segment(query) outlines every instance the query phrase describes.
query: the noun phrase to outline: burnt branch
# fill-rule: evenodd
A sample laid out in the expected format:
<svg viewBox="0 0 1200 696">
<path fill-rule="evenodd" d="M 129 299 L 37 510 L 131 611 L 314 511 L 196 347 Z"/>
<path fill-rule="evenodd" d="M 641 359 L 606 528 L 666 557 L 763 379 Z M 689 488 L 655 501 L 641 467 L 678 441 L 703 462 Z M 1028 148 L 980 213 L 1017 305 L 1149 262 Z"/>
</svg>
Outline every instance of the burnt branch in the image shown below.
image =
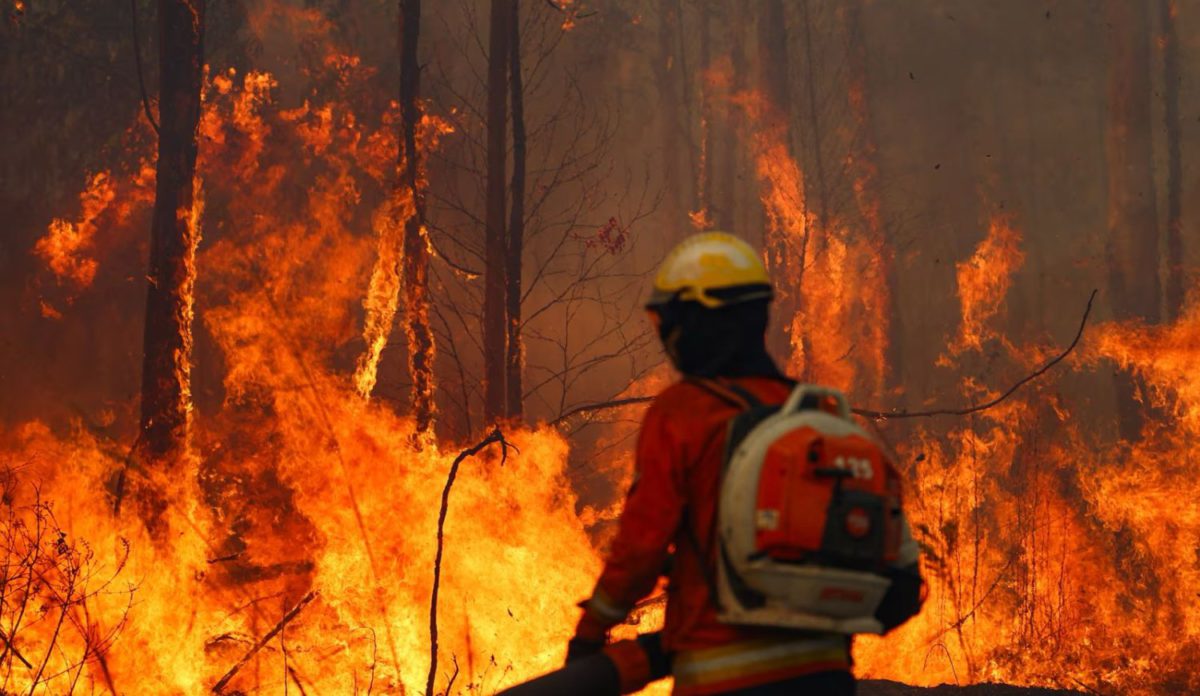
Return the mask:
<svg viewBox="0 0 1200 696">
<path fill-rule="evenodd" d="M 866 409 L 851 409 L 854 413 L 863 417 L 882 420 L 902 418 L 929 417 L 944 415 L 963 416 L 987 410 L 1001 403 L 1024 386 L 1040 377 L 1063 360 L 1075 349 L 1083 334 L 1098 290 L 1093 290 L 1089 298 L 1077 331 L 1072 341 L 1064 350 L 1038 369 L 1024 377 L 999 396 L 986 402 L 959 409 L 936 409 L 924 411 L 878 411 Z"/>
<path fill-rule="evenodd" d="M 452 462 L 442 495 L 437 528 L 437 541 L 430 608 L 430 665 L 427 677 L 426 694 L 434 694 L 438 657 L 438 637 L 437 614 L 441 569 L 444 547 L 444 526 L 448 511 L 449 496 L 460 465 L 466 458 L 474 456 L 492 444 L 499 443 L 501 447 L 501 466 L 506 462 L 509 448 L 517 449 L 507 441 L 497 426 L 482 440 L 471 447 L 460 452 Z"/>
<path fill-rule="evenodd" d="M 238 672 L 268 643 L 310 603 L 317 597 L 318 593 L 314 590 L 305 595 L 302 599 L 277 622 L 274 627 L 247 652 L 212 688 L 212 694 L 222 694 L 223 690 Z"/>
<path fill-rule="evenodd" d="M 569 419 L 577 415 L 588 413 L 592 413 L 600 411 L 632 405 L 647 403 L 652 401 L 657 397 L 653 396 L 640 396 L 617 399 L 593 404 L 588 404 L 571 409 L 550 423 L 551 426 L 556 426 Z"/>
<path fill-rule="evenodd" d="M 1077 331 L 1073 339 L 1067 347 L 1041 367 L 1019 380 L 999 396 L 981 403 L 958 409 L 942 408 L 923 411 L 913 411 L 897 410 L 883 411 L 859 408 L 851 408 L 852 412 L 857 415 L 878 420 L 940 416 L 944 415 L 963 416 L 985 411 L 998 405 L 1027 384 L 1037 379 L 1066 358 L 1076 347 L 1080 341 L 1092 309 L 1094 299 L 1098 291 L 1093 289 L 1088 301 Z M 570 410 L 550 423 L 553 427 L 575 416 L 654 401 L 654 395 L 623 398 L 581 406 Z"/>
<path fill-rule="evenodd" d="M 134 55 L 139 89 L 145 116 L 157 136 L 160 132 L 159 126 L 153 115 L 144 79 L 138 21 L 137 0 L 130 0 L 131 12 L 131 27 Z"/>
</svg>

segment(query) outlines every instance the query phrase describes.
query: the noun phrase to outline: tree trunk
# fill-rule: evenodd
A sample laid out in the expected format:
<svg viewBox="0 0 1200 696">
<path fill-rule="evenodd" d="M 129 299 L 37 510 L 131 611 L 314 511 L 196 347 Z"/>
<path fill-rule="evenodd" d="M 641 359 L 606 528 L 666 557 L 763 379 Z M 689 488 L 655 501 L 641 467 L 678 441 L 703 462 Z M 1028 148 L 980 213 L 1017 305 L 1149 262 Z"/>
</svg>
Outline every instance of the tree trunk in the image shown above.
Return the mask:
<svg viewBox="0 0 1200 696">
<path fill-rule="evenodd" d="M 681 0 L 675 0 L 674 14 L 676 19 L 675 25 L 677 37 L 673 50 L 678 49 L 674 54 L 679 63 L 678 76 L 681 91 L 682 119 L 682 137 L 684 148 L 686 169 L 691 175 L 682 179 L 688 183 L 689 192 L 686 199 L 689 214 L 700 209 L 699 190 L 694 184 L 699 176 L 700 166 L 697 160 L 697 148 L 693 130 L 692 77 L 688 67 L 688 47 L 690 37 L 685 34 L 685 15 Z"/>
<path fill-rule="evenodd" d="M 510 194 L 511 204 L 508 235 L 506 273 L 507 343 L 506 375 L 507 383 L 507 417 L 513 420 L 523 417 L 523 397 L 521 323 L 522 266 L 526 164 L 526 138 L 523 105 L 523 84 L 521 74 L 519 4 L 515 1 L 512 5 L 510 59 L 510 81 L 513 146 L 513 169 Z"/>
<path fill-rule="evenodd" d="M 1110 53 L 1108 84 L 1108 119 L 1105 142 L 1108 183 L 1108 249 L 1109 283 L 1114 317 L 1119 320 L 1140 319 L 1149 323 L 1158 323 L 1160 319 L 1159 241 L 1152 163 L 1149 27 L 1145 5 L 1124 0 L 1109 0 L 1106 6 Z M 1140 432 L 1142 417 L 1134 393 L 1134 380 L 1125 372 L 1116 377 L 1117 403 L 1121 438 L 1135 440 Z"/>
<path fill-rule="evenodd" d="M 803 369 L 798 378 L 807 379 L 812 355 L 812 343 L 806 332 L 793 337 L 791 318 L 803 311 L 803 274 L 808 256 L 809 226 L 805 226 L 796 245 L 794 230 L 776 230 L 776 236 L 764 239 L 766 258 L 777 288 L 776 314 L 780 318 L 771 324 L 767 337 L 769 347 L 778 355 L 791 355 L 797 343 L 804 358 Z M 790 120 L 792 109 L 788 69 L 788 41 L 783 0 L 766 0 L 755 5 L 759 10 L 757 31 L 759 39 L 759 83 L 770 106 L 764 127 L 781 133 L 789 156 L 795 157 L 795 150 Z"/>
<path fill-rule="evenodd" d="M 159 136 L 155 203 L 152 224 L 144 337 L 139 452 L 146 462 L 171 468 L 187 450 L 192 405 L 190 387 L 193 305 L 196 274 L 195 254 L 200 235 L 199 218 L 202 206 L 195 174 L 197 155 L 197 130 L 200 117 L 205 0 L 160 0 L 158 8 L 160 64 Z"/>
<path fill-rule="evenodd" d="M 506 318 L 505 283 L 506 237 L 505 231 L 506 193 L 506 134 L 509 46 L 514 0 L 491 0 L 488 68 L 487 153 L 485 267 L 483 321 L 483 337 L 485 372 L 485 392 L 484 415 L 486 421 L 491 422 L 505 414 Z"/>
<path fill-rule="evenodd" d="M 675 3 L 662 0 L 658 5 L 659 34 L 658 39 L 659 54 L 652 64 L 659 93 L 661 107 L 658 116 L 660 124 L 660 139 L 663 150 L 663 170 L 668 230 L 672 230 L 682 226 L 685 219 L 684 191 L 681 181 L 682 148 L 680 108 L 680 93 L 677 81 L 678 68 L 675 64 L 675 37 L 673 28 L 679 20 Z M 668 231 L 670 241 L 677 236 Z"/>
<path fill-rule="evenodd" d="M 726 104 L 728 136 L 725 140 L 723 147 L 728 153 L 728 165 L 724 179 L 726 183 L 722 190 L 722 207 L 721 227 L 749 239 L 750 232 L 763 230 L 763 211 L 761 203 L 755 194 L 753 168 L 745 149 L 733 146 L 736 140 L 749 141 L 748 135 L 739 131 L 747 125 L 735 116 L 736 111 Z M 728 10 L 733 14 L 729 24 L 729 31 L 731 50 L 731 90 L 734 95 L 742 93 L 747 87 L 748 64 L 747 47 L 747 27 L 750 23 L 750 9 L 743 3 L 736 3 Z M 753 240 L 765 246 L 765 237 Z"/>
<path fill-rule="evenodd" d="M 1172 321 L 1178 319 L 1182 311 L 1185 298 L 1184 264 L 1181 220 L 1182 205 L 1181 123 L 1179 109 L 1180 70 L 1178 37 L 1176 27 L 1177 4 L 1175 0 L 1159 0 L 1163 25 L 1164 61 L 1164 113 L 1168 167 L 1166 182 L 1167 189 L 1166 260 L 1167 273 L 1165 295 L 1167 320 Z"/>
<path fill-rule="evenodd" d="M 814 253 L 821 254 L 830 212 L 829 197 L 823 152 L 825 135 L 818 102 L 816 85 L 818 69 L 814 50 L 813 25 L 813 15 L 810 0 L 803 0 L 800 4 L 802 11 L 804 51 L 806 96 L 808 115 L 808 129 L 810 137 L 808 145 L 812 159 L 814 176 L 805 178 L 806 183 L 812 182 L 811 190 L 806 196 L 806 200 L 816 200 L 815 226 L 818 231 Z M 783 22 L 782 9 L 778 18 L 771 17 L 771 22 Z"/>
<path fill-rule="evenodd" d="M 717 228 L 745 236 L 745 231 L 740 230 L 737 223 L 735 198 L 741 171 L 741 158 L 735 145 L 737 137 L 732 108 L 728 103 L 724 103 L 719 111 L 721 115 L 722 137 L 712 139 L 717 151 L 708 153 L 717 160 L 717 166 L 712 169 L 712 177 L 709 181 L 709 201 L 714 207 L 710 212 Z M 730 50 L 729 68 L 731 72 L 729 89 L 735 95 L 742 86 L 744 66 L 742 28 L 745 9 L 739 6 L 724 9 L 724 16 Z M 709 127 L 711 134 L 715 125 L 710 123 Z"/>
<path fill-rule="evenodd" d="M 775 109 L 778 117 L 786 121 L 792 111 L 788 69 L 788 41 L 783 0 L 765 0 L 758 5 L 760 12 L 758 19 L 760 80 L 766 96 Z M 787 128 L 789 152 L 794 152 L 790 128 Z"/>
<path fill-rule="evenodd" d="M 853 157 L 855 182 L 853 187 L 857 205 L 867 235 L 877 252 L 878 277 L 882 282 L 882 291 L 874 297 L 879 306 L 867 306 L 867 313 L 874 330 L 873 336 L 880 350 L 868 349 L 871 360 L 871 396 L 877 401 L 892 400 L 891 395 L 898 393 L 900 399 L 904 399 L 903 381 L 903 306 L 899 299 L 899 276 L 896 266 L 895 245 L 883 217 L 877 141 L 871 117 L 867 93 L 868 86 L 867 45 L 862 16 L 865 0 L 856 0 L 847 5 L 846 13 L 850 79 L 849 93 L 851 110 L 857 127 Z"/>
<path fill-rule="evenodd" d="M 416 141 L 416 132 L 420 120 L 418 47 L 420 24 L 421 0 L 400 0 L 399 17 L 401 144 L 399 164 L 403 168 L 398 184 L 407 187 L 414 203 L 414 212 L 405 223 L 403 269 L 408 345 L 409 370 L 412 380 L 411 405 L 416 423 L 416 432 L 421 435 L 430 431 L 434 412 L 433 381 L 434 341 L 429 321 L 428 252 L 425 237 L 425 187 L 421 157 Z"/>
<path fill-rule="evenodd" d="M 703 0 L 699 5 L 699 38 L 700 50 L 699 83 L 701 122 L 701 153 L 696 191 L 697 205 L 704 223 L 711 227 L 714 219 L 713 202 L 713 164 L 716 142 L 711 89 L 707 83 L 706 74 L 712 68 L 711 47 L 711 8 L 708 0 Z"/>
</svg>

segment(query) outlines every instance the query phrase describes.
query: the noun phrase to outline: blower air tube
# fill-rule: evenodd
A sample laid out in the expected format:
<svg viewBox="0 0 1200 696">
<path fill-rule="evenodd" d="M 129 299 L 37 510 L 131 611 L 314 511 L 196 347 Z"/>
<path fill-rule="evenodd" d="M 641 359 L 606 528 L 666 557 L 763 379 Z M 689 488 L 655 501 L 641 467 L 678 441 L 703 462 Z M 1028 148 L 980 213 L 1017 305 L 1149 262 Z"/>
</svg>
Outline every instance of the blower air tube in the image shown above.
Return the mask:
<svg viewBox="0 0 1200 696">
<path fill-rule="evenodd" d="M 560 669 L 503 691 L 497 696 L 560 696 L 564 694 L 572 694 L 578 696 L 620 696 L 620 680 L 616 664 L 605 653 L 597 653 L 590 656 L 573 660 Z"/>
<path fill-rule="evenodd" d="M 670 675 L 670 660 L 662 648 L 660 632 L 640 636 L 635 640 L 626 640 L 611 644 L 601 652 L 570 661 L 562 668 L 502 692 L 497 696 L 559 696 L 566 693 L 575 696 L 615 696 L 637 692 L 651 682 Z"/>
</svg>

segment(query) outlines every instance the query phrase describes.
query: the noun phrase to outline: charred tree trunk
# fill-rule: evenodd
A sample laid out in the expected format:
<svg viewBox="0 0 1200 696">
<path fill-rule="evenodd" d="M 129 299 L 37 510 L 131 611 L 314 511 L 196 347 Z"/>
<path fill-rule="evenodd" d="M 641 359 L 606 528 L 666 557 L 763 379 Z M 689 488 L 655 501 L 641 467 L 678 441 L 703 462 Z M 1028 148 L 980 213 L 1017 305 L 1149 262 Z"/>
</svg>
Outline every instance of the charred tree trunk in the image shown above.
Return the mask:
<svg viewBox="0 0 1200 696">
<path fill-rule="evenodd" d="M 856 171 L 854 188 L 857 206 L 868 236 L 877 250 L 878 276 L 884 288 L 879 307 L 867 307 L 879 341 L 886 346 L 876 358 L 881 363 L 873 387 L 875 399 L 882 400 L 888 395 L 898 394 L 898 398 L 904 399 L 903 382 L 903 306 L 899 299 L 899 275 L 896 265 L 896 252 L 890 229 L 884 222 L 879 170 L 877 138 L 871 117 L 868 98 L 868 71 L 865 32 L 862 15 L 865 0 L 856 0 L 846 6 L 846 14 L 850 78 L 850 105 L 858 131 L 852 156 Z"/>
<path fill-rule="evenodd" d="M 151 236 L 146 313 L 144 331 L 139 453 L 147 463 L 172 467 L 187 449 L 192 405 L 190 387 L 194 288 L 196 279 L 195 254 L 200 235 L 199 217 L 202 206 L 196 181 L 197 131 L 200 117 L 205 0 L 160 0 L 158 8 L 160 83 L 157 177 Z"/>
<path fill-rule="evenodd" d="M 429 321 L 428 250 L 424 237 L 426 216 L 425 189 L 422 172 L 422 164 L 416 138 L 417 128 L 420 120 L 418 47 L 421 9 L 421 0 L 400 0 L 399 17 L 401 138 L 402 145 L 399 164 L 403 169 L 399 178 L 399 185 L 407 187 L 414 204 L 414 214 L 406 220 L 403 244 L 404 253 L 403 268 L 408 345 L 409 372 L 412 379 L 411 404 L 418 434 L 428 433 L 431 428 L 434 410 L 433 374 L 434 341 Z"/>
<path fill-rule="evenodd" d="M 1184 266 L 1181 218 L 1182 212 L 1182 182 L 1181 127 L 1179 108 L 1180 71 L 1178 37 L 1176 27 L 1177 4 L 1175 0 L 1159 0 L 1163 26 L 1164 60 L 1164 113 L 1168 166 L 1166 182 L 1167 189 L 1166 254 L 1167 272 L 1165 294 L 1167 319 L 1171 321 L 1178 319 L 1182 311 L 1185 298 Z"/>
<path fill-rule="evenodd" d="M 763 209 L 752 187 L 753 175 L 745 148 L 734 148 L 735 136 L 744 141 L 746 135 L 739 131 L 746 125 L 734 116 L 736 112 L 726 105 L 728 136 L 725 140 L 724 149 L 729 153 L 724 186 L 722 192 L 722 228 L 743 236 L 749 236 L 751 232 L 762 230 Z M 731 50 L 731 89 L 734 95 L 746 90 L 748 73 L 747 38 L 747 27 L 750 23 L 749 7 L 742 3 L 737 3 L 730 10 L 732 17 L 729 23 L 729 30 Z M 766 238 L 757 240 L 765 246 Z M 753 224 L 750 220 L 756 220 L 758 224 Z"/>
<path fill-rule="evenodd" d="M 776 313 L 784 319 L 773 323 L 768 334 L 768 344 L 777 355 L 791 355 L 796 344 L 805 358 L 801 378 L 807 378 L 811 361 L 812 349 L 811 341 L 804 331 L 800 336 L 791 336 L 792 326 L 790 317 L 803 312 L 803 275 L 808 255 L 809 234 L 807 228 L 799 232 L 800 245 L 792 244 L 795 230 L 779 230 L 777 237 L 764 239 L 768 265 L 777 278 L 777 287 L 781 287 L 778 303 L 781 311 Z M 767 128 L 780 132 L 789 155 L 794 157 L 795 150 L 790 118 L 792 111 L 788 70 L 788 40 L 783 0 L 766 0 L 756 5 L 759 10 L 757 31 L 759 39 L 759 82 L 769 104 Z M 786 276 L 786 287 L 780 283 Z"/>
<path fill-rule="evenodd" d="M 740 230 L 737 224 L 735 198 L 741 170 L 740 158 L 735 143 L 737 136 L 730 105 L 724 99 L 718 112 L 721 116 L 721 137 L 712 139 L 716 150 L 710 153 L 719 164 L 711 169 L 708 199 L 713 207 L 711 214 L 717 228 L 745 236 L 746 231 Z M 741 86 L 744 60 L 739 57 L 742 50 L 742 17 L 745 10 L 740 6 L 724 9 L 724 17 L 730 51 L 729 68 L 731 72 L 728 88 L 736 94 Z M 715 124 L 710 123 L 710 133 L 713 133 Z"/>
<path fill-rule="evenodd" d="M 710 227 L 713 220 L 713 164 L 716 142 L 711 89 L 707 82 L 707 73 L 712 66 L 710 3 L 706 0 L 699 4 L 699 37 L 700 48 L 699 85 L 701 120 L 701 154 L 696 191 L 697 207 Z"/>
<path fill-rule="evenodd" d="M 1105 142 L 1108 183 L 1108 240 L 1107 257 L 1111 298 L 1114 317 L 1119 320 L 1140 319 L 1149 323 L 1158 323 L 1160 319 L 1159 242 L 1152 164 L 1149 30 L 1145 5 L 1124 0 L 1109 0 L 1106 10 L 1110 52 L 1108 84 L 1108 119 Z M 1135 440 L 1140 432 L 1142 418 L 1135 394 L 1135 382 L 1127 372 L 1116 376 L 1117 404 L 1121 438 Z"/>
<path fill-rule="evenodd" d="M 830 211 L 828 186 L 823 155 L 825 137 L 817 95 L 817 82 L 818 69 L 814 47 L 813 26 L 814 20 L 810 0 L 803 0 L 800 4 L 802 11 L 806 97 L 808 116 L 809 141 L 807 145 L 812 158 L 814 176 L 805 178 L 806 183 L 813 182 L 806 200 L 816 199 L 815 221 L 817 230 L 823 232 L 828 222 Z M 817 248 L 814 253 L 821 253 L 821 248 L 825 234 L 817 234 Z M 782 8 L 779 17 L 770 17 L 772 23 L 783 23 Z"/>
<path fill-rule="evenodd" d="M 521 73 L 519 12 L 519 3 L 512 2 L 510 57 L 510 81 L 513 147 L 513 169 L 510 194 L 511 204 L 508 232 L 506 271 L 507 347 L 506 367 L 507 393 L 507 416 L 511 419 L 520 419 L 523 413 L 522 347 L 521 338 L 521 305 L 525 183 L 526 173 L 526 139 L 523 104 L 523 83 Z"/>
<path fill-rule="evenodd" d="M 485 372 L 485 392 L 484 415 L 486 421 L 491 422 L 505 414 L 505 377 L 507 324 L 506 317 L 506 221 L 506 141 L 509 46 L 514 0 L 491 0 L 488 69 L 486 213 L 485 222 L 485 265 L 483 323 L 483 337 Z"/>
<path fill-rule="evenodd" d="M 681 92 L 681 102 L 683 115 L 682 124 L 682 136 L 686 170 L 691 176 L 681 177 L 688 185 L 689 190 L 685 195 L 689 214 L 700 209 L 699 189 L 694 185 L 700 174 L 700 165 L 697 160 L 697 147 L 693 129 L 692 78 L 688 65 L 688 38 L 685 33 L 685 14 L 681 0 L 675 0 L 674 14 L 676 18 L 675 24 L 677 39 L 674 48 L 678 50 L 675 54 L 679 65 L 678 76 Z"/>
<path fill-rule="evenodd" d="M 675 3 L 664 0 L 658 3 L 659 11 L 658 42 L 659 54 L 653 62 L 653 69 L 659 92 L 661 106 L 658 116 L 660 123 L 660 137 L 663 153 L 666 200 L 667 205 L 666 214 L 672 230 L 676 224 L 682 225 L 684 218 L 684 192 L 681 183 L 682 146 L 680 108 L 680 94 L 677 78 L 678 71 L 675 62 L 675 37 L 673 29 L 679 20 Z"/>
<path fill-rule="evenodd" d="M 758 5 L 759 10 L 758 25 L 760 60 L 760 79 L 767 98 L 773 106 L 779 118 L 786 122 L 792 110 L 789 84 L 788 63 L 788 40 L 783 0 L 766 0 Z M 787 131 L 789 151 L 794 152 L 790 127 Z"/>
</svg>

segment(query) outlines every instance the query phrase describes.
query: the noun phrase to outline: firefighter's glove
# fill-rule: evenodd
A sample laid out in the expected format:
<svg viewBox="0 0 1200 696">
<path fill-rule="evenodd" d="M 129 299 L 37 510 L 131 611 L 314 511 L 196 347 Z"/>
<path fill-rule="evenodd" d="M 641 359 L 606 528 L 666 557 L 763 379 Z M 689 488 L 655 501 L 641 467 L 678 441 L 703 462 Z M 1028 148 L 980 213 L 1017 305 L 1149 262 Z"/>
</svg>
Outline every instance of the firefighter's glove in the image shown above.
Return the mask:
<svg viewBox="0 0 1200 696">
<path fill-rule="evenodd" d="M 580 607 L 583 611 L 580 621 L 575 627 L 575 634 L 566 645 L 566 661 L 571 662 L 600 652 L 608 642 L 608 626 L 588 610 L 588 601 L 580 601 Z"/>
<path fill-rule="evenodd" d="M 609 627 L 599 620 L 590 612 L 586 610 L 586 602 L 581 602 L 580 606 L 585 609 L 576 628 L 575 634 L 568 643 L 567 658 L 568 663 L 574 660 L 596 654 L 602 650 L 608 642 L 608 633 Z"/>
<path fill-rule="evenodd" d="M 567 648 L 566 663 L 568 663 L 600 653 L 604 648 L 607 643 L 603 640 L 598 640 L 576 637 L 568 641 Z"/>
</svg>

